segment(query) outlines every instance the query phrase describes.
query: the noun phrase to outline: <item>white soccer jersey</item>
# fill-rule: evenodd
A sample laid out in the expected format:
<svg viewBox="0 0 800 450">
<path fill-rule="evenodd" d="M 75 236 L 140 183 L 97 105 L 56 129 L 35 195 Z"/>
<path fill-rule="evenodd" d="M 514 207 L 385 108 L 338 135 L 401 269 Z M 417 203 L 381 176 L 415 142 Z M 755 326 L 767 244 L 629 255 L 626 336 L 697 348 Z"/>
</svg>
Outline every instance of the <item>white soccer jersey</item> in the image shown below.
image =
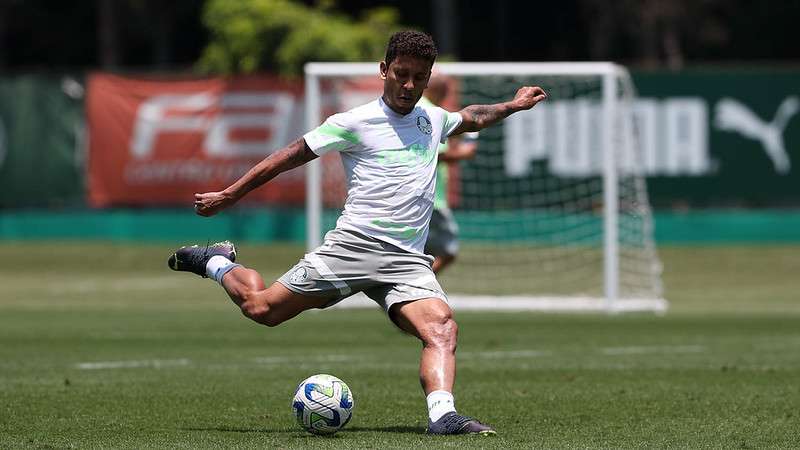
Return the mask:
<svg viewBox="0 0 800 450">
<path fill-rule="evenodd" d="M 304 135 L 306 143 L 315 154 L 322 155 L 333 150 L 340 151 L 347 184 L 347 198 L 343 212 L 337 222 L 337 228 L 357 231 L 415 253 L 423 253 L 433 205 L 438 147 L 462 121 L 460 113 L 450 113 L 439 107 L 418 104 L 410 114 L 402 115 L 391 110 L 381 98 L 348 111 L 331 116 L 320 126 Z"/>
</svg>

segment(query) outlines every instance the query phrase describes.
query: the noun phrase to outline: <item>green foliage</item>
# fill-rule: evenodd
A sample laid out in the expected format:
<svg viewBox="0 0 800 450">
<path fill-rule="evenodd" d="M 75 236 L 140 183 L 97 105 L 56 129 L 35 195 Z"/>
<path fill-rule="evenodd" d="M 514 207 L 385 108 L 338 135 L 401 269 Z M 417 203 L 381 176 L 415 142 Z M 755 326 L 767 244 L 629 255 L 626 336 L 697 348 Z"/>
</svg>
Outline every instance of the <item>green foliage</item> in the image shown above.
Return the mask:
<svg viewBox="0 0 800 450">
<path fill-rule="evenodd" d="M 399 28 L 397 11 L 392 8 L 382 7 L 366 10 L 358 21 L 335 11 L 331 1 L 322 1 L 312 8 L 289 0 L 207 0 L 203 20 L 211 32 L 211 40 L 197 64 L 197 68 L 204 73 L 226 74 L 251 73 L 259 71 L 270 71 L 293 77 L 301 74 L 305 63 L 311 61 L 377 61 L 381 59 L 389 36 Z"/>
</svg>

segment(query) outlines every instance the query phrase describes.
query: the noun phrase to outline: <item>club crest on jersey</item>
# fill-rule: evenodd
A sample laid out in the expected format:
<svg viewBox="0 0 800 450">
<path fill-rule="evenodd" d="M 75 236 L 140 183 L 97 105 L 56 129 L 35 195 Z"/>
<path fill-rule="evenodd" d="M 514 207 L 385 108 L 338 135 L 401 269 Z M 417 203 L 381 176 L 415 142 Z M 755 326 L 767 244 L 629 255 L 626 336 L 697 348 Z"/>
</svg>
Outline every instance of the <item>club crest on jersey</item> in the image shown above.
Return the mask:
<svg viewBox="0 0 800 450">
<path fill-rule="evenodd" d="M 299 268 L 293 272 L 290 278 L 291 283 L 296 284 L 300 283 L 307 280 L 308 276 L 307 270 L 305 268 L 301 267 L 302 268 Z"/>
<path fill-rule="evenodd" d="M 423 116 L 418 116 L 416 122 L 419 129 L 422 133 L 430 135 L 432 132 L 432 125 L 430 121 L 427 117 Z"/>
</svg>

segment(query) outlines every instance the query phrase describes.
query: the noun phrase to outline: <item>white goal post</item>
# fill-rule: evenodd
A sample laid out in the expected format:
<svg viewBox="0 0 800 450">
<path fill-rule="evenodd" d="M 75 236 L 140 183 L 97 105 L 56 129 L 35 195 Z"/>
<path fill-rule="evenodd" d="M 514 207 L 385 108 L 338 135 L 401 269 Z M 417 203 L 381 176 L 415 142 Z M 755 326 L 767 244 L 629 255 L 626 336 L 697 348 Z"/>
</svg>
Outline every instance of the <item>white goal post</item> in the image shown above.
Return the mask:
<svg viewBox="0 0 800 450">
<path fill-rule="evenodd" d="M 457 173 L 456 205 L 451 205 L 461 228 L 462 255 L 440 278 L 454 308 L 467 309 L 582 311 L 666 311 L 668 304 L 662 295 L 661 268 L 653 238 L 652 214 L 647 197 L 635 118 L 635 92 L 628 70 L 616 64 L 601 62 L 557 63 L 436 63 L 436 71 L 457 80 L 463 105 L 510 100 L 517 88 L 528 83 L 543 86 L 550 98 L 532 110 L 510 116 L 504 122 L 482 132 L 478 142 L 478 156 Z M 378 63 L 310 63 L 305 65 L 305 105 L 307 130 L 318 126 L 329 114 L 350 108 L 380 95 L 376 85 L 363 80 L 378 80 Z M 338 157 L 316 159 L 307 165 L 307 248 L 316 248 L 340 206 L 330 197 L 337 184 L 326 184 L 327 173 L 341 171 Z M 344 184 L 341 178 L 330 183 Z"/>
</svg>

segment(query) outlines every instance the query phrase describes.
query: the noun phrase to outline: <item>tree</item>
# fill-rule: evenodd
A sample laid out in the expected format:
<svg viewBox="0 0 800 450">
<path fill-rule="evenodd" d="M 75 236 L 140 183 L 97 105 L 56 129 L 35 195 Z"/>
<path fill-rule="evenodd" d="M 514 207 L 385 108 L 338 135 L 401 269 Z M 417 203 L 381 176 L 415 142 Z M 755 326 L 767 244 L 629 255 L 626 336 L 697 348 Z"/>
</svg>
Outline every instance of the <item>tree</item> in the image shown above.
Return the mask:
<svg viewBox="0 0 800 450">
<path fill-rule="evenodd" d="M 357 21 L 335 11 L 333 1 L 322 1 L 312 8 L 289 0 L 207 0 L 202 19 L 211 32 L 211 38 L 196 66 L 203 73 L 230 74 L 253 73 L 259 71 L 272 71 L 288 76 L 296 76 L 302 73 L 304 63 L 311 61 L 374 61 L 382 58 L 388 36 L 399 28 L 398 14 L 393 8 L 383 7 L 366 10 Z"/>
</svg>

